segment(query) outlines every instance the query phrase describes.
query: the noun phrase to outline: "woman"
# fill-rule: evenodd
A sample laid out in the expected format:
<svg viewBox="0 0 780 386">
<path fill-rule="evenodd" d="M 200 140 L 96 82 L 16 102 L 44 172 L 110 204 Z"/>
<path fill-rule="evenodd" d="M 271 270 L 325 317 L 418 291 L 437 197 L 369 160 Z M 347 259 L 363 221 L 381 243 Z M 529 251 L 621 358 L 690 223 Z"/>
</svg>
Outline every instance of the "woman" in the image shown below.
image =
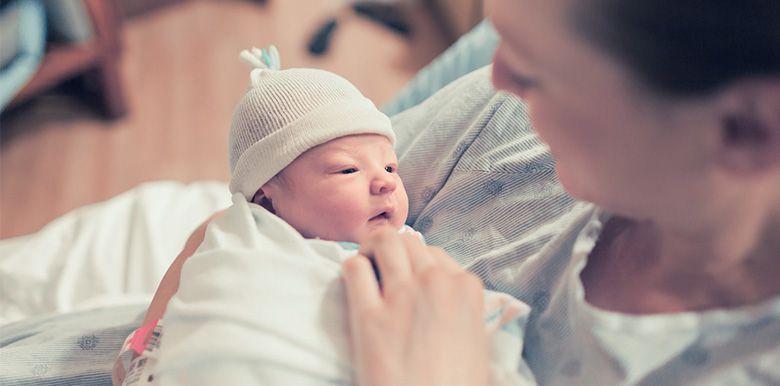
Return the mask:
<svg viewBox="0 0 780 386">
<path fill-rule="evenodd" d="M 501 38 L 493 66 L 493 85 L 526 101 L 537 133 L 550 147 L 561 183 L 572 196 L 595 204 L 589 215 L 576 219 L 531 260 L 528 277 L 517 277 L 519 288 L 527 288 L 534 311 L 526 331 L 525 358 L 540 384 L 778 384 L 780 373 L 772 367 L 780 360 L 780 199 L 780 27 L 780 2 L 769 0 L 734 2 L 656 1 L 491 0 L 486 7 Z M 349 302 L 354 356 L 362 385 L 487 385 L 486 349 L 479 318 L 481 286 L 476 278 L 457 267 L 443 252 L 389 232 L 379 232 L 362 249 L 364 255 L 349 260 L 343 267 Z M 380 289 L 366 255 L 374 259 L 382 278 Z M 531 293 L 545 293 L 542 301 L 531 301 Z"/>
</svg>

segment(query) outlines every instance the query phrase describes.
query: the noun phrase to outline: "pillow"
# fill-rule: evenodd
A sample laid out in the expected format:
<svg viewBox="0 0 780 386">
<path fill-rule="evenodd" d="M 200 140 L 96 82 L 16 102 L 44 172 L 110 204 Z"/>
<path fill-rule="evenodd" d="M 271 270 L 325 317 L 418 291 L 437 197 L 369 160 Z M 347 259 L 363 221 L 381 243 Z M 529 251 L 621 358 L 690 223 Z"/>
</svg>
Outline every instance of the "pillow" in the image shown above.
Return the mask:
<svg viewBox="0 0 780 386">
<path fill-rule="evenodd" d="M 460 38 L 430 63 L 420 70 L 412 80 L 408 82 L 396 96 L 381 109 L 386 113 L 391 116 L 417 105 L 443 87 L 466 74 L 491 63 L 493 55 L 499 41 L 499 37 L 493 26 L 486 19 Z"/>
<path fill-rule="evenodd" d="M 52 39 L 67 43 L 81 43 L 90 40 L 93 36 L 92 20 L 89 15 L 83 1 L 45 0 L 45 4 L 50 35 Z"/>
<path fill-rule="evenodd" d="M 2 13 L 0 33 L 0 60 L 0 112 L 25 85 L 37 70 L 42 59 L 45 46 L 45 33 L 46 29 L 44 8 L 39 1 L 29 0 L 31 1 L 17 1 L 8 3 L 0 9 Z"/>
<path fill-rule="evenodd" d="M 0 5 L 0 70 L 14 59 L 18 52 L 19 29 L 20 19 L 19 15 L 20 11 L 16 3 L 11 3 L 7 5 Z"/>
</svg>

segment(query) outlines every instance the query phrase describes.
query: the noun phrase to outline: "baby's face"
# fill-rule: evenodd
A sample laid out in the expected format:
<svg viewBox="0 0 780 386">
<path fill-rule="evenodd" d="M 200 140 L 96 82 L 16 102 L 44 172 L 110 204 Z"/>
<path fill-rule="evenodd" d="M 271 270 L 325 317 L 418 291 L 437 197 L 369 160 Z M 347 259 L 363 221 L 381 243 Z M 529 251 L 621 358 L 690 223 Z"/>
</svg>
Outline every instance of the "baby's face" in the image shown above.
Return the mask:
<svg viewBox="0 0 780 386">
<path fill-rule="evenodd" d="M 271 201 L 275 213 L 308 238 L 319 238 L 328 240 L 360 242 L 370 230 L 382 226 L 402 227 L 408 214 L 408 198 L 402 182 L 397 172 L 398 161 L 391 143 L 385 136 L 371 134 L 341 137 L 313 148 L 304 153 L 284 169 L 279 175 L 264 186 L 263 191 Z"/>
</svg>

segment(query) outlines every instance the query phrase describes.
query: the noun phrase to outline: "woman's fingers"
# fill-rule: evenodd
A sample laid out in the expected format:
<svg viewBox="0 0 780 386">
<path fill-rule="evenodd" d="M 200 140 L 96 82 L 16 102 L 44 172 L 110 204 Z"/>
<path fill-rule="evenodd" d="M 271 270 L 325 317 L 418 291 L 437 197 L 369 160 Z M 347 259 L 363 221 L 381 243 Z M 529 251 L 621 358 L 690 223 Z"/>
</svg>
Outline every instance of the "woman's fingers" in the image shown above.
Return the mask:
<svg viewBox="0 0 780 386">
<path fill-rule="evenodd" d="M 464 268 L 458 264 L 448 253 L 441 248 L 436 246 L 429 247 L 430 251 L 431 249 L 432 260 L 435 260 L 437 264 L 441 264 L 445 268 L 452 271 L 453 270 L 460 271 Z"/>
<path fill-rule="evenodd" d="M 347 300 L 351 310 L 360 312 L 369 308 L 381 306 L 382 300 L 380 290 L 371 263 L 367 257 L 362 255 L 356 255 L 346 260 L 343 266 L 343 276 L 347 292 Z"/>
<path fill-rule="evenodd" d="M 439 248 L 426 246 L 413 235 L 398 235 L 395 230 L 372 235 L 361 250 L 375 260 L 380 271 L 383 283 L 381 291 L 376 281 L 369 258 L 359 254 L 344 263 L 344 276 L 348 301 L 352 353 L 359 385 L 425 385 L 471 386 L 488 384 L 488 346 L 482 314 L 483 307 L 482 284 L 476 277 L 460 268 L 455 261 Z"/>
<path fill-rule="evenodd" d="M 401 238 L 407 253 L 412 271 L 415 274 L 419 274 L 429 268 L 436 264 L 436 258 L 432 253 L 432 249 L 424 244 L 417 235 L 409 233 L 404 233 Z"/>
<path fill-rule="evenodd" d="M 412 274 L 410 259 L 403 241 L 398 233 L 389 227 L 375 231 L 361 246 L 360 253 L 374 260 L 379 270 L 383 288 L 390 288 L 401 282 L 408 282 Z"/>
<path fill-rule="evenodd" d="M 408 282 L 421 273 L 432 267 L 439 265 L 447 271 L 463 270 L 442 248 L 426 246 L 417 235 L 411 233 L 399 234 L 395 231 L 388 228 L 373 233 L 361 246 L 360 253 L 370 258 L 376 266 L 378 271 L 376 276 L 381 277 L 381 286 L 385 288 L 392 287 L 400 282 Z"/>
</svg>

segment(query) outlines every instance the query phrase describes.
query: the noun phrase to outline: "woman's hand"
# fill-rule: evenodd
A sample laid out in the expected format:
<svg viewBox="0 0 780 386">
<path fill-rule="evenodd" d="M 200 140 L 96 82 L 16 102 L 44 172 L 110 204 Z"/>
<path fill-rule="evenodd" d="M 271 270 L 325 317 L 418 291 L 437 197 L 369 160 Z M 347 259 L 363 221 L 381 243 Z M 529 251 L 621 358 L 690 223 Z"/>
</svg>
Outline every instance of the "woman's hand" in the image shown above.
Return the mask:
<svg viewBox="0 0 780 386">
<path fill-rule="evenodd" d="M 483 320 L 483 294 L 480 280 L 460 267 L 440 248 L 425 246 L 417 236 L 408 233 L 400 235 L 393 229 L 383 229 L 373 234 L 361 247 L 361 254 L 346 261 L 343 272 L 347 293 L 353 357 L 359 386 L 414 386 L 457 385 L 472 386 L 487 385 L 489 381 L 488 362 L 488 342 Z M 374 260 L 381 276 L 381 290 L 378 284 L 369 258 Z"/>
</svg>

